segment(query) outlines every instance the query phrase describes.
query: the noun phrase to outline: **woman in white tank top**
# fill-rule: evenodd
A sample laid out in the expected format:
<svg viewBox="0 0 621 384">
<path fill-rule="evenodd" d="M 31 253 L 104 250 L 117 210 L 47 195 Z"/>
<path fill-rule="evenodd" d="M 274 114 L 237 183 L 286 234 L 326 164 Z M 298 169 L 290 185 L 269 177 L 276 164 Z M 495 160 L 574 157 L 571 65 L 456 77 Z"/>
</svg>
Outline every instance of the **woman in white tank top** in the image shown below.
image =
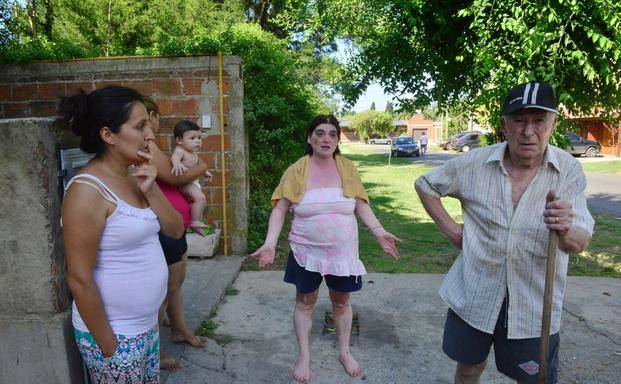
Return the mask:
<svg viewBox="0 0 621 384">
<path fill-rule="evenodd" d="M 156 169 L 151 163 L 149 144 L 154 138 L 147 113 L 142 101 L 142 95 L 133 89 L 111 86 L 86 94 L 82 91 L 73 96 L 63 98 L 60 107 L 62 118 L 81 139 L 80 146 L 82 150 L 96 155 L 68 185 L 62 208 L 63 236 L 66 248 L 68 272 L 67 280 L 74 298 L 72 318 L 77 344 L 94 383 L 159 383 L 159 367 L 157 313 L 166 293 L 167 268 L 158 238 L 159 230 L 171 237 L 180 237 L 184 230 L 180 215 L 174 210 L 155 183 Z"/>
</svg>

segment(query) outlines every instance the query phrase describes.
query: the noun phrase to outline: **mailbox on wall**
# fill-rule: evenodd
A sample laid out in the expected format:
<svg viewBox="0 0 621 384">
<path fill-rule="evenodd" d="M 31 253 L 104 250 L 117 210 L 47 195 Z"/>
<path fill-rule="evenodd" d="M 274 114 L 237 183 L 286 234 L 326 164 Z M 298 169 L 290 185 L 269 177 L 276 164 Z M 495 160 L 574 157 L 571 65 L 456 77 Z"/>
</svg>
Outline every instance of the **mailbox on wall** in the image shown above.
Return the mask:
<svg viewBox="0 0 621 384">
<path fill-rule="evenodd" d="M 79 147 L 80 141 L 79 137 L 73 135 L 68 127 L 59 124 L 59 151 L 58 155 L 59 159 L 58 163 L 59 181 L 59 185 L 63 187 L 59 189 L 59 196 L 61 200 L 64 194 L 64 191 L 68 183 L 87 162 L 94 157 L 94 154 L 89 154 L 82 151 Z"/>
<path fill-rule="evenodd" d="M 60 167 L 59 176 L 62 182 L 63 190 L 65 189 L 68 183 L 87 162 L 94 157 L 94 155 L 86 153 L 77 148 L 60 148 L 60 161 L 59 163 Z"/>
<path fill-rule="evenodd" d="M 61 201 L 70 179 L 77 174 L 79 170 L 89 162 L 95 155 L 90 153 L 83 152 L 80 148 L 66 148 L 61 144 L 59 156 L 60 161 L 58 163 L 60 168 L 58 171 L 59 182 L 63 187 L 59 189 L 60 199 Z"/>
</svg>

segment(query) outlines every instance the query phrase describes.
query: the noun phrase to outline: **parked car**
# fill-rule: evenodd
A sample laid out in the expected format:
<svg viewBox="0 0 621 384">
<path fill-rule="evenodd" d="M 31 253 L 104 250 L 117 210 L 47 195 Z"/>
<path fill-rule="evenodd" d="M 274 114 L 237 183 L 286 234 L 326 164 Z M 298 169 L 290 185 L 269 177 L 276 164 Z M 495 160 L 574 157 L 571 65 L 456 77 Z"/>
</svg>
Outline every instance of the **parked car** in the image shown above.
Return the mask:
<svg viewBox="0 0 621 384">
<path fill-rule="evenodd" d="M 439 140 L 438 143 L 439 147 L 443 149 L 443 150 L 447 150 L 451 148 L 451 143 L 453 139 L 453 137 L 449 137 L 449 138 Z"/>
<path fill-rule="evenodd" d="M 581 137 L 575 133 L 571 132 L 567 132 L 566 135 L 570 142 L 568 146 L 565 150 L 569 153 L 573 155 L 578 156 L 584 155 L 588 157 L 594 157 L 598 155 L 601 151 L 601 144 L 597 141 L 585 139 Z"/>
<path fill-rule="evenodd" d="M 459 132 L 455 134 L 449 138 L 445 140 L 443 140 L 439 142 L 439 146 L 445 150 L 454 149 L 453 145 L 454 145 L 455 140 L 469 133 L 481 133 L 477 131 L 466 131 L 464 132 Z"/>
<path fill-rule="evenodd" d="M 467 152 L 471 149 L 480 147 L 480 139 L 483 134 L 481 133 L 470 132 L 455 139 L 452 145 L 453 149 L 463 152 Z"/>
<path fill-rule="evenodd" d="M 417 143 L 410 137 L 397 137 L 391 146 L 391 152 L 393 156 L 420 156 L 420 149 Z"/>
<path fill-rule="evenodd" d="M 371 144 L 391 144 L 392 140 L 391 138 L 385 138 L 377 137 L 375 138 L 371 138 L 367 141 Z"/>
</svg>

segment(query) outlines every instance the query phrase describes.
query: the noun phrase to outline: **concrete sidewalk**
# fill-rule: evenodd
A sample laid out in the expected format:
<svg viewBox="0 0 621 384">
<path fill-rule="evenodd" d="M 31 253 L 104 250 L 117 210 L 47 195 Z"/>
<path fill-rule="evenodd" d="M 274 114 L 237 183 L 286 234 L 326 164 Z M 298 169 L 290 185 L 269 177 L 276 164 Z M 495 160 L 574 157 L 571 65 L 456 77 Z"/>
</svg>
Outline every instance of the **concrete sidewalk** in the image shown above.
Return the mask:
<svg viewBox="0 0 621 384">
<path fill-rule="evenodd" d="M 239 274 L 241 263 L 245 258 L 238 256 L 217 256 L 217 257 L 201 260 L 192 259 L 188 260 L 187 276 L 183 286 L 185 314 L 186 322 L 191 329 L 196 330 L 204 319 L 208 319 L 226 294 L 226 290 L 231 286 Z M 176 378 L 183 377 L 184 373 L 195 369 L 186 364 L 186 356 L 196 352 L 186 344 L 175 344 L 170 341 L 170 330 L 167 326 L 162 328 L 160 338 L 163 348 L 170 354 L 178 358 L 186 368 L 179 373 L 171 373 L 161 370 L 161 383 L 168 383 L 178 382 Z M 196 383 L 202 382 L 217 383 L 217 381 L 196 381 Z M 216 342 L 210 341 L 210 347 L 216 346 Z M 169 375 L 176 377 L 169 381 Z"/>
<path fill-rule="evenodd" d="M 324 331 L 323 321 L 325 312 L 331 310 L 324 284 L 315 310 L 311 350 L 313 383 L 452 383 L 454 364 L 440 350 L 446 307 L 436 294 L 444 275 L 412 274 L 371 274 L 366 276 L 363 290 L 352 296 L 353 309 L 359 316 L 359 334 L 352 338 L 352 352 L 365 369 L 365 375 L 357 380 L 347 377 L 337 360 L 336 335 Z M 186 348 L 176 354 L 184 366 L 180 372 L 162 375 L 164 384 L 231 383 L 291 383 L 290 374 L 297 352 L 291 317 L 294 303 L 294 287 L 282 281 L 282 272 L 242 272 L 232 286 L 240 292 L 235 296 L 227 296 L 219 306 L 214 320 L 219 324 L 216 334 L 232 336 L 233 341 L 222 347 L 212 340 L 205 350 Z M 561 336 L 560 363 L 560 383 L 618 383 L 621 376 L 621 279 L 570 277 L 567 285 Z M 203 296 L 192 291 L 197 280 L 210 285 L 206 276 L 191 263 L 186 287 L 186 305 L 191 314 L 193 300 L 202 300 Z M 496 371 L 492 355 L 481 383 L 513 383 Z M 217 278 L 224 280 L 222 270 Z"/>
</svg>

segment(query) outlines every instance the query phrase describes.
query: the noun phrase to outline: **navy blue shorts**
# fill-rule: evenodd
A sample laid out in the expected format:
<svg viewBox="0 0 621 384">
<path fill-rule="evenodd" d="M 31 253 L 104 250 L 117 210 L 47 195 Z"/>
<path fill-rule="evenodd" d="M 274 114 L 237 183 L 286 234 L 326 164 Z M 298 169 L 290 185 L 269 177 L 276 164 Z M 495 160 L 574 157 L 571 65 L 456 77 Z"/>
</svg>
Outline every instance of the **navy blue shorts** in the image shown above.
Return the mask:
<svg viewBox="0 0 621 384">
<path fill-rule="evenodd" d="M 182 260 L 183 255 L 187 252 L 187 242 L 185 233 L 180 239 L 176 239 L 163 235 L 160 231 L 159 235 L 159 239 L 161 246 L 163 250 L 167 265 L 171 265 L 176 263 Z"/>
<path fill-rule="evenodd" d="M 290 251 L 283 281 L 296 285 L 298 293 L 305 294 L 316 291 L 325 277 L 326 284 L 331 290 L 339 292 L 354 292 L 362 289 L 362 276 L 341 276 L 327 275 L 323 276 L 318 272 L 308 271 L 297 263 L 292 251 Z"/>
<path fill-rule="evenodd" d="M 502 306 L 493 334 L 487 334 L 472 327 L 449 308 L 444 333 L 442 348 L 447 356 L 460 363 L 471 365 L 480 364 L 486 360 L 492 344 L 494 344 L 495 360 L 498 371 L 511 378 L 522 383 L 538 383 L 538 368 L 540 348 L 540 338 L 518 339 L 508 339 L 506 321 L 506 298 Z M 552 384 L 557 382 L 558 350 L 560 340 L 559 333 L 550 336 L 550 348 L 548 364 L 549 377 L 548 382 Z"/>
</svg>

